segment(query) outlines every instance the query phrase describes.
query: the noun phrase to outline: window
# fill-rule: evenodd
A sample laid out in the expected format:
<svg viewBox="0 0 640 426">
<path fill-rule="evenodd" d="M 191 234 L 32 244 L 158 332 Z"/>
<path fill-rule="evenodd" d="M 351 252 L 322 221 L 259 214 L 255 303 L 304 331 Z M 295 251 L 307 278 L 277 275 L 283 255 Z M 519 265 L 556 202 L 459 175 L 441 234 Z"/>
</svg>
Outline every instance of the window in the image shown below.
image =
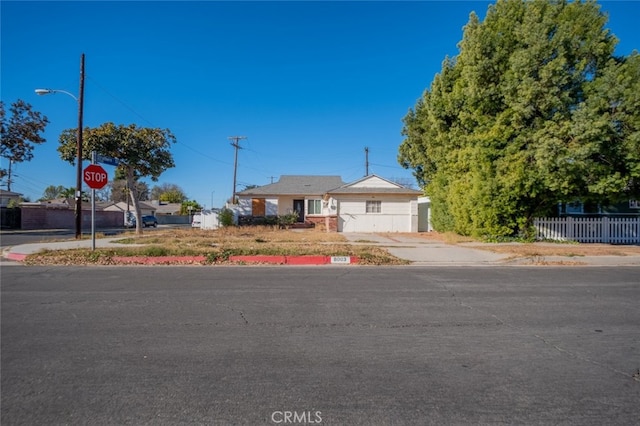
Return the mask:
<svg viewBox="0 0 640 426">
<path fill-rule="evenodd" d="M 314 199 L 316 200 L 307 200 L 307 214 L 312 215 L 318 215 L 322 214 L 322 200 L 318 199 Z"/>
<path fill-rule="evenodd" d="M 366 201 L 366 213 L 381 213 L 381 201 L 373 201 L 370 200 Z"/>
</svg>

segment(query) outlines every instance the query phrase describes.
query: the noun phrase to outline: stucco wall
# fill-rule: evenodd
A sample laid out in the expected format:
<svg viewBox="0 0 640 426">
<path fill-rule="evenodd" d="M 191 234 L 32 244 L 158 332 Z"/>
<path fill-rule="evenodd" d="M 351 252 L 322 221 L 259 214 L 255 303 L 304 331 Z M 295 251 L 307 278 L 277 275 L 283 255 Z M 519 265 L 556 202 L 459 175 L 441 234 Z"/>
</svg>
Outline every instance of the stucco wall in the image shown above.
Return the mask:
<svg viewBox="0 0 640 426">
<path fill-rule="evenodd" d="M 21 229 L 25 230 L 44 229 L 75 229 L 75 211 L 71 209 L 48 208 L 39 206 L 27 207 L 22 206 Z M 95 224 L 96 228 L 104 228 L 123 227 L 123 213 L 110 211 L 96 211 L 95 218 Z M 82 229 L 91 229 L 91 210 L 82 210 Z"/>
</svg>

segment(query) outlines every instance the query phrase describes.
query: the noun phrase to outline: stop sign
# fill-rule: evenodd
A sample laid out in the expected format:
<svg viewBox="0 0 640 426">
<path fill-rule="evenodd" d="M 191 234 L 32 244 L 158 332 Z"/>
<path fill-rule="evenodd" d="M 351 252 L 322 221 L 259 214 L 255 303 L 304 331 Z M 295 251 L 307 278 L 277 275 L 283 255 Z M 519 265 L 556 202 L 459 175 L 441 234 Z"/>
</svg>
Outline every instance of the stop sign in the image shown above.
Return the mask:
<svg viewBox="0 0 640 426">
<path fill-rule="evenodd" d="M 95 189 L 101 189 L 107 184 L 108 180 L 108 176 L 106 171 L 100 166 L 95 164 L 91 164 L 84 169 L 83 173 L 83 177 L 84 181 L 90 188 Z"/>
</svg>

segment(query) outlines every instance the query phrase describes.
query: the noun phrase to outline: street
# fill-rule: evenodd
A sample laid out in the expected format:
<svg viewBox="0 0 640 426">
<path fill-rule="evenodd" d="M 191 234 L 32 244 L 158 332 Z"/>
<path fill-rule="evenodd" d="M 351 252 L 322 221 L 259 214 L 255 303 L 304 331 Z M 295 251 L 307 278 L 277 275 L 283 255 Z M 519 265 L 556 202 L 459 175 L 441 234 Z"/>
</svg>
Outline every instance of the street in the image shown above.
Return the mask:
<svg viewBox="0 0 640 426">
<path fill-rule="evenodd" d="M 517 424 L 630 425 L 640 419 L 640 280 L 636 267 L 446 267 L 32 267 L 16 264 L 1 267 L 1 425 L 68 424 L 123 424 L 138 425 L 213 424 L 217 425 L 294 424 L 369 425 Z"/>
</svg>

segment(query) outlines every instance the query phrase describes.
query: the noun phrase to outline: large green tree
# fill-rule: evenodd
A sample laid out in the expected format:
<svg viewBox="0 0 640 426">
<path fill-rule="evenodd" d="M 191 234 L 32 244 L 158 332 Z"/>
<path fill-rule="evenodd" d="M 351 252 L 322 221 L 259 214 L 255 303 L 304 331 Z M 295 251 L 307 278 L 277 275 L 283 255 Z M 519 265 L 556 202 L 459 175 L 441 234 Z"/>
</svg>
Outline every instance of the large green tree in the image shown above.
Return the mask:
<svg viewBox="0 0 640 426">
<path fill-rule="evenodd" d="M 50 186 L 46 187 L 41 198 L 40 197 L 39 201 L 44 201 L 51 200 L 59 198 L 69 198 L 73 199 L 75 196 L 75 187 L 68 188 L 61 185 L 56 186 L 51 184 Z"/>
<path fill-rule="evenodd" d="M 9 107 L 10 116 L 8 118 L 6 115 L 4 102 L 0 101 L 0 156 L 9 160 L 9 169 L 4 169 L 0 168 L 0 178 L 7 176 L 7 190 L 11 191 L 11 164 L 20 162 L 29 161 L 33 158 L 33 154 L 34 144 L 40 144 L 46 141 L 40 133 L 44 131 L 49 121 L 47 117 L 38 112 L 33 110 L 31 105 L 21 100 L 18 100 Z"/>
<path fill-rule="evenodd" d="M 414 169 L 414 174 L 432 200 L 434 229 L 478 236 L 503 236 L 525 231 L 534 217 L 548 214 L 558 202 L 579 198 L 606 201 L 639 196 L 640 162 L 640 94 L 640 61 L 637 52 L 625 58 L 613 55 L 617 39 L 605 28 L 606 18 L 594 1 L 498 0 L 488 11 L 483 22 L 472 12 L 463 33 L 457 57 L 444 59 L 441 71 L 404 119 L 404 140 L 399 149 L 399 161 L 404 167 Z"/>
<path fill-rule="evenodd" d="M 170 150 L 170 146 L 177 141 L 174 136 L 168 129 L 150 128 L 142 128 L 135 125 L 116 125 L 109 122 L 95 128 L 87 128 L 83 130 L 84 151 L 85 159 L 89 159 L 92 150 L 100 154 L 115 158 L 119 160 L 118 168 L 126 178 L 133 205 L 137 215 L 136 226 L 136 233 L 141 234 L 142 230 L 141 211 L 139 207 L 138 180 L 147 176 L 156 182 L 160 175 L 167 169 L 175 166 Z M 76 129 L 67 129 L 60 135 L 60 145 L 58 149 L 62 159 L 73 164 L 75 160 L 76 150 Z"/>
<path fill-rule="evenodd" d="M 184 191 L 179 185 L 175 184 L 168 183 L 164 183 L 158 186 L 154 186 L 151 190 L 151 199 L 158 200 L 170 203 L 181 203 L 187 200 L 187 197 Z"/>
</svg>

